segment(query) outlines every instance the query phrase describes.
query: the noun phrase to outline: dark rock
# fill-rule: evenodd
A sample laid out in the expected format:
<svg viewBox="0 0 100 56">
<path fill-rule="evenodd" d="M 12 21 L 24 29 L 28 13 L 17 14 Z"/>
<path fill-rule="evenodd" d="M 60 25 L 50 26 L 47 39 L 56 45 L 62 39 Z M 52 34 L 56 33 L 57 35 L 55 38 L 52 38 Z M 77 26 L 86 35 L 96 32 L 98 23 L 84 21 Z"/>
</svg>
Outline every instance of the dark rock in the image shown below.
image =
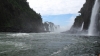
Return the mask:
<svg viewBox="0 0 100 56">
<path fill-rule="evenodd" d="M 83 30 L 88 30 L 90 23 L 90 21 L 92 10 L 95 0 L 86 0 L 86 2 L 83 6 L 79 12 L 81 14 L 75 18 L 75 21 L 73 25 L 70 30 L 76 29 L 80 29 L 82 25 L 82 23 L 84 23 L 83 28 Z"/>
<path fill-rule="evenodd" d="M 74 23 L 74 24 L 71 28 L 71 30 L 74 30 L 78 29 L 79 30 L 81 28 L 83 21 L 82 15 L 81 17 L 80 15 L 76 17 Z"/>
</svg>

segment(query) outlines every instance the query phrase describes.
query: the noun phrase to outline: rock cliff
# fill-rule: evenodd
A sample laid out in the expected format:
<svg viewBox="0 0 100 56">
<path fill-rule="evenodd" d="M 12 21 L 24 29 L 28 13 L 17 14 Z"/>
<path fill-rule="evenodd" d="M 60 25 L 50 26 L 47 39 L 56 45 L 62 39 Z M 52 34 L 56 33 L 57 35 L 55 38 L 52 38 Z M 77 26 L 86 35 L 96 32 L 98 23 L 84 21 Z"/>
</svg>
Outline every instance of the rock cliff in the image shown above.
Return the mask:
<svg viewBox="0 0 100 56">
<path fill-rule="evenodd" d="M 73 25 L 70 30 L 75 30 L 75 29 L 79 30 L 81 27 L 83 23 L 83 30 L 88 30 L 90 23 L 90 21 L 92 10 L 95 0 L 86 0 L 86 2 L 83 6 L 80 11 L 79 10 L 80 15 L 76 17 Z"/>
<path fill-rule="evenodd" d="M 30 8 L 28 3 L 27 0 L 0 0 L 0 32 L 39 32 L 43 31 L 43 26 L 42 19 L 40 14 L 35 12 L 34 10 Z"/>
</svg>

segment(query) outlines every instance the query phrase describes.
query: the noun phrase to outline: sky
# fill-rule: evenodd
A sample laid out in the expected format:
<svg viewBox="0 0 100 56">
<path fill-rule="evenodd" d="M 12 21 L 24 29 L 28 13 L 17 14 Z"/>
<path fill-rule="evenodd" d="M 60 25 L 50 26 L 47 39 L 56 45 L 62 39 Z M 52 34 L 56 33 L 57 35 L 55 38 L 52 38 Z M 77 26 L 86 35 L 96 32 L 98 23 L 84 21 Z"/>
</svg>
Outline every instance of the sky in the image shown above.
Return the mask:
<svg viewBox="0 0 100 56">
<path fill-rule="evenodd" d="M 43 22 L 48 21 L 52 22 L 57 25 L 59 25 L 63 27 L 64 25 L 66 28 L 70 28 L 72 25 L 74 21 L 75 17 L 79 15 L 78 11 L 82 8 L 84 3 L 85 3 L 85 0 L 26 0 L 28 1 L 31 8 L 33 8 L 33 10 L 34 10 L 38 13 L 40 13 L 43 19 Z"/>
</svg>

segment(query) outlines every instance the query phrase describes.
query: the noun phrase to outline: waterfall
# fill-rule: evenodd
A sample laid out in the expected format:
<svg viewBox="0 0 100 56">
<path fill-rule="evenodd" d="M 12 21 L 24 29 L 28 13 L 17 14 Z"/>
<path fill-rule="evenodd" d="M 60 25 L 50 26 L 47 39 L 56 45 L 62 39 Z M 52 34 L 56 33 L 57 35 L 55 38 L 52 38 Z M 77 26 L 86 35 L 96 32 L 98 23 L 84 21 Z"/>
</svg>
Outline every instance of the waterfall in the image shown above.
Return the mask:
<svg viewBox="0 0 100 56">
<path fill-rule="evenodd" d="M 80 31 L 84 30 L 83 29 L 84 22 L 83 21 Z"/>
<path fill-rule="evenodd" d="M 96 26 L 97 22 L 96 24 L 98 18 L 97 17 L 97 16 L 99 12 L 99 0 L 96 0 L 92 10 L 92 12 L 90 24 L 88 32 L 88 34 L 93 36 L 96 35 L 97 35 L 97 31 Z"/>
</svg>

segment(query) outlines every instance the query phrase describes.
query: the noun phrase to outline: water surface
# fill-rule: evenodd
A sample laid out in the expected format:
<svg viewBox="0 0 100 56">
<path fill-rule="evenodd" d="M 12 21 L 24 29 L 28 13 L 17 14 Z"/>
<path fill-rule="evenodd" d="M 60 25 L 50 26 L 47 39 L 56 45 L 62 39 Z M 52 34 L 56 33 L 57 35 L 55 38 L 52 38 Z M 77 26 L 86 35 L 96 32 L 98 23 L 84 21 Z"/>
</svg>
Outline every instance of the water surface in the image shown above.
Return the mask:
<svg viewBox="0 0 100 56">
<path fill-rule="evenodd" d="M 63 33 L 0 33 L 0 56 L 97 56 L 94 54 L 98 54 L 100 50 L 100 46 L 99 41 L 100 41 L 100 37 L 95 36 L 79 35 L 75 35 Z"/>
</svg>

